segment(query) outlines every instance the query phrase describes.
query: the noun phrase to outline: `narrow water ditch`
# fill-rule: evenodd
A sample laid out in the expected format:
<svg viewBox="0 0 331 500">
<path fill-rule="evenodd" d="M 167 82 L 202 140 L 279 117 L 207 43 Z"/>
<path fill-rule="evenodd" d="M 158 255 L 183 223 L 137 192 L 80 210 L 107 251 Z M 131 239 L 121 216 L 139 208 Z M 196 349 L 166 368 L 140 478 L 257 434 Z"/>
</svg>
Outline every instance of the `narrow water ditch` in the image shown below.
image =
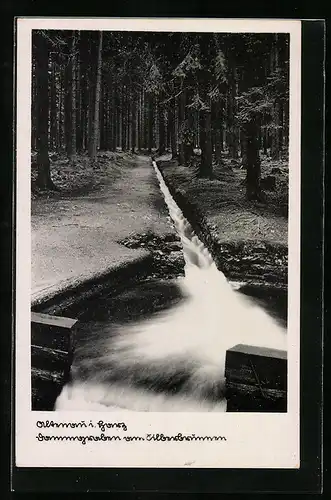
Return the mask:
<svg viewBox="0 0 331 500">
<path fill-rule="evenodd" d="M 164 277 L 152 276 L 138 283 L 129 283 L 114 297 L 106 293 L 89 309 L 88 320 L 82 321 L 77 335 L 71 382 L 65 386 L 56 403 L 56 410 L 91 410 L 114 411 L 119 409 L 131 411 L 226 411 L 224 369 L 226 350 L 240 343 L 286 350 L 286 330 L 277 319 L 268 314 L 262 304 L 240 293 L 217 268 L 210 253 L 196 235 L 171 195 L 155 162 L 152 163 L 172 222 L 180 239 L 181 251 L 177 242 L 171 242 L 162 249 L 157 247 L 160 242 L 154 241 L 156 253 L 161 251 L 160 259 L 173 251 L 184 258 L 184 276 Z M 125 244 L 142 244 L 141 237 Z"/>
</svg>

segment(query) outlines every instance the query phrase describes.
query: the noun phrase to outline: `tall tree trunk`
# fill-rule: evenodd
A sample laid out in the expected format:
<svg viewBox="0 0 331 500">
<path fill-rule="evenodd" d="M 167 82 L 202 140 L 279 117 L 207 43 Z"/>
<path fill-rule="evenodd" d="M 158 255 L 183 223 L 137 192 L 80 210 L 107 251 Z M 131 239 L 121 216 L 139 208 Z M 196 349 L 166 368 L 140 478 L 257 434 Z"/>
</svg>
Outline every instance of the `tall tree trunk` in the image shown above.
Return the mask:
<svg viewBox="0 0 331 500">
<path fill-rule="evenodd" d="M 137 147 L 138 145 L 138 151 L 141 151 L 142 143 L 142 99 L 142 94 L 140 91 L 139 95 L 138 104 L 138 123 L 137 121 L 138 128 L 137 132 L 138 136 L 138 142 Z"/>
<path fill-rule="evenodd" d="M 236 104 L 237 88 L 237 73 L 235 65 L 233 61 L 230 61 L 228 77 L 229 81 L 229 90 L 227 98 L 227 104 L 228 126 L 228 134 L 227 141 L 230 157 L 237 159 L 238 157 L 238 132 L 236 128 L 235 121 Z"/>
<path fill-rule="evenodd" d="M 190 77 L 187 82 L 186 96 L 185 113 L 185 126 L 184 149 L 184 165 L 188 167 L 191 163 L 191 159 L 193 155 L 194 135 L 194 119 L 193 110 L 189 106 L 192 102 L 194 95 L 194 83 Z"/>
<path fill-rule="evenodd" d="M 114 90 L 113 85 L 112 83 L 110 90 L 109 88 L 106 106 L 106 120 L 107 124 L 106 131 L 106 146 L 107 150 L 113 150 L 114 137 L 115 129 L 114 125 L 115 113 L 113 102 L 114 96 L 113 98 Z"/>
<path fill-rule="evenodd" d="M 284 140 L 283 142 L 284 118 L 284 107 L 283 102 L 279 100 L 279 127 L 278 132 L 279 150 L 279 154 L 280 156 L 283 150 Z"/>
<path fill-rule="evenodd" d="M 100 150 L 106 150 L 107 146 L 106 147 L 107 135 L 107 99 L 108 99 L 106 86 L 102 81 L 101 83 L 101 88 L 100 111 L 100 125 L 99 134 Z"/>
<path fill-rule="evenodd" d="M 94 100 L 95 90 L 93 85 L 90 79 L 89 93 L 88 100 L 89 98 L 88 115 L 88 125 L 87 129 L 88 149 L 88 153 L 89 157 L 92 157 L 93 153 L 93 120 Z"/>
<path fill-rule="evenodd" d="M 112 151 L 116 151 L 117 141 L 117 130 L 118 132 L 117 123 L 117 94 L 115 86 L 115 79 L 113 79 L 111 102 L 110 117 L 112 126 L 111 133 L 111 149 Z"/>
<path fill-rule="evenodd" d="M 166 132 L 165 133 L 165 143 L 166 151 L 170 151 L 169 150 L 171 147 L 171 142 L 169 125 L 168 116 L 168 111 L 169 110 L 165 111 L 165 128 Z"/>
<path fill-rule="evenodd" d="M 79 133 L 77 136 L 77 146 L 80 151 L 85 150 L 87 145 L 87 118 L 88 100 L 87 95 L 88 97 L 88 92 L 86 86 L 86 78 L 87 78 L 86 74 L 82 72 L 82 68 L 81 68 L 80 97 L 80 122 Z"/>
<path fill-rule="evenodd" d="M 143 96 L 143 148 L 146 150 L 148 147 L 148 137 L 149 133 L 148 122 L 148 115 L 149 109 L 148 111 L 149 105 L 148 100 L 148 96 L 144 91 Z"/>
<path fill-rule="evenodd" d="M 96 67 L 94 63 L 96 55 L 93 49 L 94 47 L 92 39 L 92 35 L 93 34 L 89 33 L 88 40 L 88 55 L 86 63 L 87 63 L 87 73 L 88 79 L 87 83 L 88 93 L 88 116 L 87 131 L 88 149 L 88 153 L 89 157 L 93 157 L 93 130 L 94 114 L 95 92 L 96 83 L 95 78 L 95 69 Z"/>
<path fill-rule="evenodd" d="M 211 178 L 213 173 L 212 168 L 212 152 L 211 129 L 211 111 L 209 107 L 203 111 L 200 111 L 200 139 L 201 157 L 201 161 L 199 169 L 199 177 L 206 178 Z"/>
<path fill-rule="evenodd" d="M 215 136 L 214 134 L 215 140 L 215 159 L 217 164 L 219 165 L 221 164 L 222 138 L 222 104 L 221 102 L 216 102 L 215 105 L 215 115 L 214 128 Z"/>
<path fill-rule="evenodd" d="M 127 142 L 126 149 L 129 150 L 130 150 L 131 146 L 131 130 L 132 126 L 131 121 L 131 95 L 131 85 L 130 85 L 127 98 L 127 117 L 126 121 L 127 125 L 127 134 L 126 132 Z"/>
<path fill-rule="evenodd" d="M 179 144 L 179 148 L 178 161 L 179 165 L 183 165 L 185 163 L 184 150 L 183 132 L 184 128 L 185 117 L 186 95 L 185 90 L 182 90 L 182 92 L 179 98 L 178 115 L 178 130 Z"/>
<path fill-rule="evenodd" d="M 271 156 L 273 160 L 278 160 L 280 156 L 280 103 L 278 98 L 276 98 L 273 108 L 272 113 L 272 125 L 273 123 L 271 142 Z M 276 74 L 279 70 L 278 40 L 278 34 L 274 34 L 273 46 L 271 53 L 271 69 L 272 73 Z"/>
<path fill-rule="evenodd" d="M 193 144 L 191 141 L 191 139 L 189 139 L 187 143 L 186 140 L 183 145 L 184 153 L 184 164 L 185 166 L 189 166 L 190 165 L 193 153 Z M 189 130 L 189 126 L 187 124 L 187 130 Z"/>
<path fill-rule="evenodd" d="M 159 103 L 158 106 L 158 114 L 159 134 L 159 140 L 158 151 L 159 155 L 160 155 L 164 154 L 165 150 L 165 124 L 164 109 L 163 105 Z M 160 100 L 162 101 L 162 94 Z"/>
<path fill-rule="evenodd" d="M 211 108 L 211 134 L 212 150 L 212 154 L 216 153 L 215 152 L 216 140 L 216 103 L 213 103 L 212 101 Z"/>
<path fill-rule="evenodd" d="M 246 198 L 249 200 L 264 201 L 264 196 L 261 190 L 260 182 L 261 174 L 261 162 L 259 154 L 259 150 L 260 142 L 259 135 L 261 128 L 262 118 L 258 115 L 252 112 L 250 112 L 246 120 L 241 123 L 242 158 L 242 164 L 246 171 Z M 253 87 L 259 84 L 261 76 L 260 75 L 256 75 L 250 66 L 252 66 L 252 60 L 251 64 L 241 71 L 241 92 L 246 92 Z"/>
<path fill-rule="evenodd" d="M 35 35 L 36 57 L 36 70 L 35 74 L 36 78 L 36 132 L 37 162 L 38 168 L 37 185 L 42 189 L 54 189 L 54 185 L 51 179 L 50 170 L 50 165 L 48 153 L 48 119 L 49 107 L 48 84 L 48 61 L 49 51 L 47 41 L 45 37 L 42 33 L 38 32 Z"/>
<path fill-rule="evenodd" d="M 82 42 L 81 37 L 80 30 L 77 36 L 77 40 L 76 44 L 77 46 L 76 73 L 76 107 L 77 111 L 76 118 L 76 150 L 81 152 L 83 149 L 83 135 L 84 119 L 83 117 L 84 113 L 84 109 L 82 103 L 82 95 L 83 79 L 82 64 L 81 57 L 82 59 L 81 48 Z"/>
<path fill-rule="evenodd" d="M 170 102 L 168 109 L 168 126 L 170 130 L 170 140 L 172 159 L 175 159 L 177 156 L 177 145 L 176 140 L 175 119 L 175 103 Z"/>
<path fill-rule="evenodd" d="M 118 145 L 121 149 L 122 151 L 123 147 L 123 86 L 121 86 L 119 92 L 119 96 L 118 101 L 119 99 L 118 114 Z"/>
<path fill-rule="evenodd" d="M 216 128 L 215 133 L 215 160 L 218 165 L 222 164 L 221 163 L 221 132 L 220 128 Z"/>
<path fill-rule="evenodd" d="M 117 123 L 116 127 L 117 133 L 117 140 L 116 147 L 121 147 L 122 135 L 121 115 L 121 94 L 119 90 L 116 96 L 117 102 L 117 117 L 116 115 Z"/>
<path fill-rule="evenodd" d="M 103 116 L 104 138 L 104 150 L 110 150 L 111 140 L 111 129 L 109 117 L 110 93 L 110 86 L 108 85 L 108 81 L 104 81 L 104 91 L 103 104 L 102 102 L 103 108 Z"/>
<path fill-rule="evenodd" d="M 199 147 L 201 151 L 201 162 L 202 164 L 204 160 L 205 144 L 205 130 L 204 115 L 200 110 L 199 115 Z"/>
<path fill-rule="evenodd" d="M 32 150 L 35 150 L 37 146 L 36 145 L 36 138 L 37 140 L 36 131 L 36 124 L 37 96 L 36 77 L 32 77 L 32 109 L 31 116 L 32 120 L 31 127 L 31 146 Z M 32 74 L 36 76 L 36 57 L 34 51 L 32 51 Z"/>
<path fill-rule="evenodd" d="M 258 141 L 258 126 L 256 120 L 254 119 L 243 125 L 244 141 L 244 157 L 243 155 L 244 166 L 247 172 L 246 179 L 246 195 L 248 200 L 256 200 L 261 201 L 261 190 L 260 186 L 261 164 L 259 156 Z"/>
<path fill-rule="evenodd" d="M 198 83 L 198 91 L 204 105 L 200 111 L 200 118 L 199 122 L 200 126 L 201 150 L 201 160 L 199 168 L 199 176 L 205 178 L 212 178 L 213 173 L 212 162 L 211 113 L 211 101 L 210 96 L 211 84 L 209 68 L 210 54 L 210 46 L 206 38 L 200 39 L 200 44 L 202 68 L 199 72 Z"/>
<path fill-rule="evenodd" d="M 122 132 L 121 147 L 122 151 L 126 151 L 126 134 L 127 128 L 126 124 L 127 116 L 126 95 L 125 96 L 126 92 L 125 87 L 123 87 L 122 89 L 122 93 L 121 114 L 121 128 Z"/>
<path fill-rule="evenodd" d="M 271 156 L 273 160 L 279 160 L 280 154 L 280 120 L 280 105 L 278 101 L 276 101 L 274 105 L 273 114 L 273 130 L 272 134 L 271 151 Z"/>
<path fill-rule="evenodd" d="M 266 121 L 265 113 L 263 116 L 263 122 L 265 125 L 262 129 L 262 143 L 263 153 L 266 157 L 268 154 L 268 129 L 266 125 L 267 119 Z"/>
<path fill-rule="evenodd" d="M 153 121 L 154 117 L 153 100 L 153 98 L 152 94 L 149 94 L 148 99 L 148 153 L 152 153 L 152 150 L 154 142 L 154 125 Z"/>
<path fill-rule="evenodd" d="M 70 157 L 71 153 L 71 145 L 72 147 L 71 138 L 71 126 L 72 128 L 71 121 L 72 117 L 71 110 L 71 78 L 70 63 L 67 63 L 64 70 L 64 130 L 64 136 L 65 148 L 67 156 Z"/>
<path fill-rule="evenodd" d="M 52 150 L 57 149 L 58 144 L 57 143 L 57 116 L 56 83 L 56 76 L 55 63 L 53 60 L 51 63 L 51 74 L 50 97 L 50 113 L 49 117 L 50 121 L 50 147 Z"/>
<path fill-rule="evenodd" d="M 82 150 L 88 150 L 89 148 L 91 134 L 90 133 L 90 112 L 92 105 L 92 91 L 93 87 L 91 79 L 91 70 L 90 66 L 87 62 L 92 60 L 91 56 L 90 39 L 87 32 L 81 32 L 80 47 L 81 51 L 80 58 L 81 62 L 80 66 L 81 82 L 81 123 L 82 145 Z"/>
<path fill-rule="evenodd" d="M 63 73 L 62 69 L 60 66 L 59 75 L 59 92 L 58 111 L 57 132 L 57 140 L 58 148 L 62 150 L 63 140 L 62 138 L 63 134 Z"/>
<path fill-rule="evenodd" d="M 283 143 L 286 154 L 288 154 L 289 140 L 289 105 L 287 101 L 284 105 L 284 113 L 283 124 L 284 122 L 283 131 Z"/>
<path fill-rule="evenodd" d="M 199 121 L 200 129 L 200 137 L 201 159 L 199 170 L 199 176 L 205 178 L 211 178 L 213 173 L 212 166 L 212 145 L 211 132 L 212 134 L 211 125 L 211 110 L 210 99 L 208 96 L 209 86 L 208 75 L 207 71 L 204 71 L 201 76 L 199 90 L 205 105 L 204 108 L 200 110 L 200 117 Z"/>
<path fill-rule="evenodd" d="M 76 35 L 74 30 L 72 33 L 71 62 L 71 133 L 69 154 L 72 159 L 76 154 L 76 62 L 77 58 L 76 51 Z"/>
<path fill-rule="evenodd" d="M 156 97 L 153 97 L 152 103 L 153 111 L 153 143 L 152 147 L 156 149 L 158 142 L 158 130 L 159 130 L 158 126 L 159 118 L 157 112 Z"/>
<path fill-rule="evenodd" d="M 95 92 L 94 113 L 93 121 L 92 138 L 92 143 L 90 153 L 90 158 L 95 160 L 97 153 L 97 148 L 99 140 L 99 122 L 100 104 L 101 84 L 102 62 L 102 54 L 103 32 L 99 30 L 98 62 L 97 67 L 96 88 Z"/>
<path fill-rule="evenodd" d="M 131 152 L 135 154 L 136 142 L 136 96 L 134 95 L 132 96 L 131 115 Z"/>
<path fill-rule="evenodd" d="M 240 146 L 241 160 L 241 164 L 243 168 L 245 166 L 247 162 L 246 157 L 246 142 L 244 129 L 240 129 L 239 137 L 240 141 Z"/>
</svg>

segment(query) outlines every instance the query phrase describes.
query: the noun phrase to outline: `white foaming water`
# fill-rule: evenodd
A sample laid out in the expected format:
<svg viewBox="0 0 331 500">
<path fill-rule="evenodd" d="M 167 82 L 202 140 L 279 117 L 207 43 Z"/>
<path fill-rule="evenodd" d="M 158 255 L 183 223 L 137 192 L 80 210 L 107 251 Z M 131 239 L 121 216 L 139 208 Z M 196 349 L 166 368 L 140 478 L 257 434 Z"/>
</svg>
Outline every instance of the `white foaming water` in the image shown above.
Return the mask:
<svg viewBox="0 0 331 500">
<path fill-rule="evenodd" d="M 195 234 L 171 195 L 154 161 L 153 165 L 172 220 L 182 243 L 185 262 L 185 277 L 177 279 L 186 300 L 173 308 L 133 325 L 117 326 L 115 335 L 105 335 L 95 343 L 93 339 L 78 347 L 76 353 L 80 361 L 75 361 L 73 367 L 73 381 L 64 388 L 56 403 L 56 410 L 86 410 L 109 411 L 119 410 L 140 411 L 227 411 L 224 396 L 224 374 L 226 350 L 238 344 L 245 344 L 286 350 L 286 330 L 251 300 L 235 291 L 223 274 L 217 268 L 209 252 Z M 84 378 L 79 375 L 81 368 L 90 375 Z"/>
</svg>

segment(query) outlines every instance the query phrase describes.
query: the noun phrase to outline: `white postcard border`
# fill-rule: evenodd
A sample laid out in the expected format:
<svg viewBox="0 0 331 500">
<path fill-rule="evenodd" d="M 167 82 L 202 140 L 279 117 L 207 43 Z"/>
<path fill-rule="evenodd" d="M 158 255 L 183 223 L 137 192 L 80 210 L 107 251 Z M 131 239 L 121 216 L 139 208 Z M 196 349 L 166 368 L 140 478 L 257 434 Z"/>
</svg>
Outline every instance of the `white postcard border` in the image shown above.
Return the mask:
<svg viewBox="0 0 331 500">
<path fill-rule="evenodd" d="M 212 467 L 229 468 L 298 468 L 300 463 L 299 448 L 299 394 L 300 324 L 300 127 L 301 109 L 301 22 L 296 20 L 208 19 L 134 19 L 104 18 L 100 19 L 68 18 L 17 18 L 17 111 L 16 254 L 16 350 L 15 355 L 16 425 L 15 430 L 16 466 L 35 467 Z M 30 208 L 31 59 L 31 29 L 159 31 L 271 32 L 290 33 L 290 76 L 289 227 L 288 336 L 288 410 L 287 414 L 231 413 L 181 413 L 31 412 L 30 374 L 31 370 L 30 352 L 31 231 Z M 40 420 L 69 421 L 109 420 L 125 421 L 130 435 L 151 433 L 178 434 L 203 433 L 223 435 L 227 438 L 225 442 L 170 442 L 134 442 L 90 443 L 83 445 L 78 442 L 39 442 L 36 438 L 38 431 L 36 424 Z"/>
</svg>

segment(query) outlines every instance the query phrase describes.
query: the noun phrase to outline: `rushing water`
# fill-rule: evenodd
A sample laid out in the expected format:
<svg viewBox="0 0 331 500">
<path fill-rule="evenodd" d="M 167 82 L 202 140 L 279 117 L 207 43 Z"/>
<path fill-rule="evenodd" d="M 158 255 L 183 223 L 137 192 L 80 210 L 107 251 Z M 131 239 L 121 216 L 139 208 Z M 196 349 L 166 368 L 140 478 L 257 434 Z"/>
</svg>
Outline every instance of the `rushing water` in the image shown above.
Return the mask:
<svg viewBox="0 0 331 500">
<path fill-rule="evenodd" d="M 77 344 L 72 371 L 72 381 L 65 386 L 56 403 L 56 410 L 93 410 L 112 411 L 120 409 L 131 411 L 226 411 L 224 395 L 224 374 L 226 350 L 240 343 L 286 350 L 286 330 L 273 318 L 250 299 L 237 292 L 217 268 L 209 252 L 195 234 L 171 195 L 154 161 L 153 165 L 171 218 L 181 240 L 185 262 L 185 276 L 177 280 L 176 285 L 180 290 L 182 299 L 168 308 L 142 320 L 114 324 L 96 323 Z"/>
</svg>

